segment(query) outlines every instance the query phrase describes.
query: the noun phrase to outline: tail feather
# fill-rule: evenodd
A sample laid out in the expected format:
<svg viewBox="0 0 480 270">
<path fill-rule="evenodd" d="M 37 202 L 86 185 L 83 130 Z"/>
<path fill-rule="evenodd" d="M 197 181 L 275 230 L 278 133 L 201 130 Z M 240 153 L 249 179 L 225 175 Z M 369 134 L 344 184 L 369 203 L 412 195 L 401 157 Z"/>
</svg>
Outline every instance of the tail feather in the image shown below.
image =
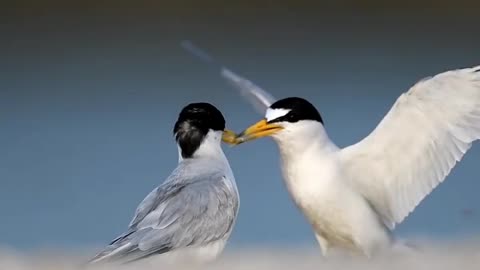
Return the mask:
<svg viewBox="0 0 480 270">
<path fill-rule="evenodd" d="M 103 263 L 106 262 L 116 260 L 123 254 L 125 254 L 129 252 L 133 247 L 130 243 L 127 243 L 121 246 L 115 246 L 113 245 L 109 246 L 105 249 L 93 257 L 89 262 L 89 264 Z"/>
</svg>

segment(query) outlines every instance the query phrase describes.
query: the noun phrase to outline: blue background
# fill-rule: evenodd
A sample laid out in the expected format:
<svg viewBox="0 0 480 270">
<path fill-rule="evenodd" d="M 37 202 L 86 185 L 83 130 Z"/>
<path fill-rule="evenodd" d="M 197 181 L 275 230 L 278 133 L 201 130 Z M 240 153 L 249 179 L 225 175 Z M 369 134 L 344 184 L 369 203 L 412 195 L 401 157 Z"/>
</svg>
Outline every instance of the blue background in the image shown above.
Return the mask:
<svg viewBox="0 0 480 270">
<path fill-rule="evenodd" d="M 480 65 L 480 37 L 475 9 L 427 8 L 407 9 L 361 7 L 336 5 L 312 6 L 302 2 L 233 4 L 226 6 L 219 2 L 205 5 L 186 2 L 182 4 L 143 3 L 135 6 L 124 1 L 96 5 L 89 1 L 74 7 L 53 1 L 40 4 L 25 1 L 1 8 L 0 26 L 0 244 L 21 249 L 45 247 L 82 247 L 105 244 L 125 229 L 136 207 L 148 192 L 164 180 L 177 163 L 177 151 L 172 134 L 173 125 L 181 108 L 189 102 L 206 101 L 214 104 L 225 114 L 229 128 L 239 131 L 261 118 L 215 71 L 184 52 L 179 46 L 180 40 L 189 39 L 205 48 L 235 71 L 252 80 L 279 98 L 295 95 L 310 99 L 321 112 L 330 136 L 340 146 L 347 146 L 366 136 L 384 116 L 399 95 L 419 80 L 446 70 Z M 262 139 L 236 148 L 224 147 L 236 177 L 241 197 L 240 213 L 231 241 L 231 247 L 250 245 L 316 245 L 311 230 L 286 193 L 279 169 L 278 152 L 272 140 Z M 478 164 L 480 148 L 476 144 L 447 178 L 395 232 L 402 237 L 419 236 L 441 238 L 469 237 L 480 233 Z"/>
</svg>

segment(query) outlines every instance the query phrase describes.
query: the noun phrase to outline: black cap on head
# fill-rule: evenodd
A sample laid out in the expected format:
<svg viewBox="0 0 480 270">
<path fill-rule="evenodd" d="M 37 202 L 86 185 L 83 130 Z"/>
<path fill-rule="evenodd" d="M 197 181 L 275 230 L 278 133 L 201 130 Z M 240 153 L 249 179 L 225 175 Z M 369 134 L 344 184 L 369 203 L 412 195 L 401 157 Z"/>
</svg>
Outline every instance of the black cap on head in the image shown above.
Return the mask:
<svg viewBox="0 0 480 270">
<path fill-rule="evenodd" d="M 273 119 L 268 122 L 289 122 L 293 123 L 302 120 L 312 120 L 317 121 L 323 124 L 323 120 L 320 114 L 316 108 L 308 101 L 302 98 L 296 97 L 291 97 L 283 99 L 277 101 L 270 106 L 271 109 L 286 109 L 290 111 L 283 116 Z"/>
<path fill-rule="evenodd" d="M 175 124 L 173 131 L 177 142 L 181 149 L 182 158 L 190 158 L 198 148 L 209 131 L 209 130 L 222 131 L 225 129 L 225 120 L 221 112 L 214 106 L 208 103 L 191 103 L 183 108 L 179 115 L 177 122 Z"/>
</svg>

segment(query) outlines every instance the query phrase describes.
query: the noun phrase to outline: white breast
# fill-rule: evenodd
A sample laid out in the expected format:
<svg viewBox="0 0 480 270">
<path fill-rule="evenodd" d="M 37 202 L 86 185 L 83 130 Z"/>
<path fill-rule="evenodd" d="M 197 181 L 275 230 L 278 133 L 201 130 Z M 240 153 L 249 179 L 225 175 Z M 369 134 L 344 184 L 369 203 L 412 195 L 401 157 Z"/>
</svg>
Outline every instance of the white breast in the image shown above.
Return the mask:
<svg viewBox="0 0 480 270">
<path fill-rule="evenodd" d="M 306 207 L 313 204 L 317 206 L 320 202 L 324 202 L 330 198 L 336 196 L 331 192 L 338 192 L 340 188 L 339 183 L 334 181 L 338 176 L 337 168 L 335 164 L 332 160 L 321 160 L 314 155 L 304 154 L 305 155 L 300 155 L 293 159 L 282 157 L 282 170 L 285 182 L 286 185 L 294 200 L 299 206 Z"/>
<path fill-rule="evenodd" d="M 368 255 L 374 249 L 384 246 L 389 243 L 389 236 L 376 214 L 362 196 L 354 191 L 348 184 L 348 180 L 343 177 L 341 168 L 335 158 L 329 159 L 323 159 L 316 156 L 306 155 L 285 163 L 282 167 L 287 188 L 293 199 L 308 221 L 317 235 L 324 239 L 329 247 L 339 247 L 357 251 Z"/>
<path fill-rule="evenodd" d="M 329 246 L 336 246 L 353 250 L 358 250 L 368 254 L 371 249 L 379 243 L 388 242 L 388 236 L 375 213 L 363 197 L 352 188 L 351 183 L 344 175 L 343 164 L 339 159 L 339 149 L 328 140 L 322 140 L 321 130 L 306 126 L 303 130 L 302 136 L 298 136 L 298 132 L 283 133 L 275 138 L 279 146 L 282 165 L 282 171 L 287 188 L 292 198 L 313 228 L 316 234 L 325 240 Z M 308 138 L 309 134 L 316 138 L 309 140 L 300 138 Z M 297 125 L 295 130 L 300 130 Z"/>
<path fill-rule="evenodd" d="M 285 129 L 274 138 L 279 147 L 282 166 L 282 171 L 287 188 L 298 206 L 303 208 L 312 207 L 321 207 L 330 200 L 337 198 L 336 193 L 342 190 L 343 181 L 338 181 L 339 175 L 341 171 L 337 158 L 339 150 L 334 144 L 326 144 L 320 140 L 319 134 L 323 128 L 308 123 L 302 125 L 300 121 L 299 123 L 287 125 Z"/>
</svg>

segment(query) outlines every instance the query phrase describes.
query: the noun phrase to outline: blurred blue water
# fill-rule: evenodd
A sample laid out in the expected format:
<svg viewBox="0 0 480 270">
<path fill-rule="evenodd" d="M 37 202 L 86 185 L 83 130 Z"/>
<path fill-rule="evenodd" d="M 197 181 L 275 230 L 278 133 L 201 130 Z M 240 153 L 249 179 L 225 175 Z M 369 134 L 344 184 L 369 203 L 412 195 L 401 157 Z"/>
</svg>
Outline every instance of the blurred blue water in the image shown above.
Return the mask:
<svg viewBox="0 0 480 270">
<path fill-rule="evenodd" d="M 172 128 L 180 108 L 191 101 L 211 101 L 223 111 L 231 129 L 240 130 L 260 118 L 213 70 L 184 53 L 177 43 L 190 37 L 235 70 L 270 91 L 278 98 L 294 95 L 305 97 L 313 102 L 322 114 L 331 138 L 341 146 L 352 144 L 368 134 L 380 120 L 400 94 L 421 78 L 450 69 L 480 64 L 480 40 L 469 18 L 441 19 L 399 17 L 310 17 L 299 20 L 294 13 L 274 20 L 221 18 L 217 21 L 176 23 L 172 18 L 147 20 L 118 18 L 89 18 L 41 17 L 28 20 L 14 18 L 1 25 L 3 40 L 0 53 L 0 185 L 0 243 L 24 249 L 46 246 L 76 247 L 106 243 L 125 229 L 137 205 L 147 193 L 162 181 L 177 164 L 177 151 L 172 135 Z M 232 246 L 249 245 L 315 245 L 310 228 L 289 199 L 280 176 L 276 147 L 270 139 L 263 139 L 235 148 L 225 147 L 239 186 L 241 198 L 240 215 L 232 237 Z M 442 185 L 437 188 L 397 230 L 400 235 L 429 235 L 435 237 L 466 236 L 479 233 L 478 166 L 480 148 L 476 144 Z M 222 26 L 222 19 L 230 23 Z"/>
</svg>

